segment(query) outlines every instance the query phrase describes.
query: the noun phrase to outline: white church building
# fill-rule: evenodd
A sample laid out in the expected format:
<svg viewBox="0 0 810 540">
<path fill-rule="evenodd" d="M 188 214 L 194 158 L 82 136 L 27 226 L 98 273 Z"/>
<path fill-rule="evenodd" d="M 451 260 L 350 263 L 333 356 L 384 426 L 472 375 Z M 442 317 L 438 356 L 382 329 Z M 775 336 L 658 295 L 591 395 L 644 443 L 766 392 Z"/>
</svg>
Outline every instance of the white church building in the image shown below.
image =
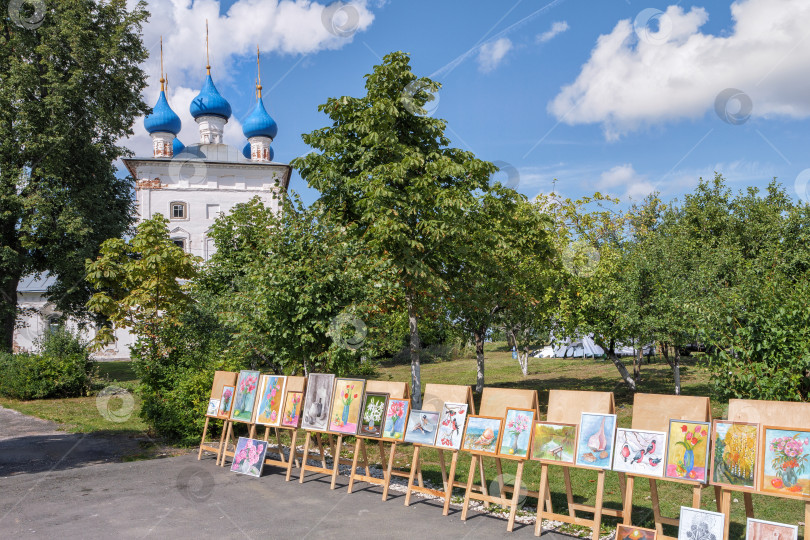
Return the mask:
<svg viewBox="0 0 810 540">
<path fill-rule="evenodd" d="M 161 89 L 157 103 L 150 114 L 145 117 L 144 124 L 153 141 L 153 156 L 123 159 L 124 163 L 135 183 L 137 221 L 150 218 L 159 213 L 168 218 L 171 239 L 184 250 L 207 261 L 217 249 L 209 234 L 218 215 L 231 211 L 233 206 L 258 196 L 268 206 L 278 211 L 281 197 L 285 196 L 290 180 L 291 166 L 273 161 L 274 153 L 271 145 L 277 134 L 277 124 L 264 108 L 259 78 L 256 89 L 256 104 L 242 125 L 247 142 L 242 150 L 223 144 L 223 133 L 232 115 L 231 106 L 215 87 L 209 64 L 201 91 L 190 104 L 190 112 L 199 127 L 200 142 L 184 146 L 177 137 L 181 127 L 181 120 L 170 106 L 165 94 L 165 80 L 161 72 Z M 59 315 L 45 299 L 44 294 L 53 277 L 36 278 L 29 276 L 21 281 L 18 290 L 18 300 L 22 311 L 14 337 L 14 349 L 19 351 L 36 349 L 36 341 L 59 319 Z M 95 356 L 99 359 L 127 359 L 134 339 L 125 329 L 118 329 L 116 333 L 117 342 Z M 92 339 L 95 333 L 92 329 L 84 330 L 84 337 Z M 68 327 L 78 329 L 77 322 L 68 320 Z"/>
</svg>

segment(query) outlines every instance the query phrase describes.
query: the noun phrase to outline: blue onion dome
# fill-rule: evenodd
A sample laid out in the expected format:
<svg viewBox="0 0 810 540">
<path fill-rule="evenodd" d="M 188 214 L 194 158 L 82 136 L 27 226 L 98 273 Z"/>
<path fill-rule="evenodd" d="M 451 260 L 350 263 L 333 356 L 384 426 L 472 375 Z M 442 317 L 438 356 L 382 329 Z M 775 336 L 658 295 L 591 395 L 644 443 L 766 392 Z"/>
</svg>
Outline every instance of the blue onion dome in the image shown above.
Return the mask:
<svg viewBox="0 0 810 540">
<path fill-rule="evenodd" d="M 185 148 L 185 145 L 177 138 L 176 137 L 173 141 L 173 154 L 176 155 L 182 153 Z"/>
<path fill-rule="evenodd" d="M 229 119 L 232 113 L 231 107 L 227 100 L 222 97 L 217 90 L 210 74 L 206 78 L 200 93 L 195 97 L 190 106 L 190 113 L 195 119 L 201 116 L 208 115 L 214 115 Z"/>
<path fill-rule="evenodd" d="M 163 90 L 161 90 L 157 103 L 150 114 L 145 117 L 144 121 L 144 125 L 146 129 L 150 134 L 158 132 L 167 132 L 177 136 L 181 129 L 181 120 L 169 105 Z"/>
<path fill-rule="evenodd" d="M 242 151 L 243 156 L 248 159 L 252 159 L 251 152 L 251 146 L 249 142 L 247 142 L 243 148 Z"/>
<path fill-rule="evenodd" d="M 263 100 L 259 98 L 255 106 L 243 124 L 243 132 L 246 138 L 250 138 L 259 136 L 268 137 L 272 139 L 276 137 L 278 130 L 276 122 L 267 112 L 263 104 Z"/>
<path fill-rule="evenodd" d="M 274 151 L 272 147 L 273 146 L 268 146 L 269 154 L 269 161 L 273 161 L 274 157 Z"/>
</svg>

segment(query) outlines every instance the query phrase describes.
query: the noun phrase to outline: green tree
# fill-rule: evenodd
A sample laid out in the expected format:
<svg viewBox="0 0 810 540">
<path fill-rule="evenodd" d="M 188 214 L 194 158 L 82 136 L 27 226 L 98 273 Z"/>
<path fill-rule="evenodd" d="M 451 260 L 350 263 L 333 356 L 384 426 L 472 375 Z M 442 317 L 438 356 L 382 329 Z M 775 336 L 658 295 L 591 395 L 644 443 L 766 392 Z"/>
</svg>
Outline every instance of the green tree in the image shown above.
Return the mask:
<svg viewBox="0 0 810 540">
<path fill-rule="evenodd" d="M 171 241 L 167 225 L 169 221 L 160 214 L 156 214 L 138 225 L 136 234 L 129 242 L 115 237 L 102 243 L 98 259 L 86 261 L 87 281 L 97 290 L 88 303 L 88 308 L 106 319 L 111 325 L 101 327 L 97 335 L 97 342 L 102 343 L 113 339 L 113 327 L 128 328 L 149 348 L 149 354 L 153 357 L 165 356 L 167 352 L 160 339 L 161 327 L 180 325 L 180 315 L 192 302 L 187 290 L 187 282 L 197 275 L 198 258 L 186 253 Z"/>
<path fill-rule="evenodd" d="M 304 142 L 319 151 L 294 160 L 292 164 L 310 185 L 321 192 L 319 202 L 362 239 L 371 256 L 386 261 L 394 273 L 408 316 L 410 341 L 412 392 L 415 407 L 421 406 L 420 344 L 419 333 L 420 306 L 440 294 L 443 288 L 442 267 L 447 251 L 459 243 L 456 238 L 463 235 L 463 216 L 475 203 L 474 191 L 487 188 L 488 177 L 496 170 L 492 164 L 475 158 L 472 153 L 449 147 L 450 141 L 444 134 L 446 122 L 423 115 L 425 106 L 440 85 L 427 78 L 419 78 L 411 72 L 408 54 L 396 52 L 387 55 L 366 78 L 366 95 L 358 98 L 346 96 L 330 99 L 318 108 L 329 116 L 333 125 L 303 135 Z"/>
<path fill-rule="evenodd" d="M 144 3 L 137 3 L 128 11 L 126 0 L 47 0 L 42 20 L 34 20 L 27 10 L 33 3 L 16 3 L 0 0 L 0 13 L 4 23 L 0 32 L 0 350 L 11 350 L 14 325 L 17 314 L 17 286 L 21 276 L 48 271 L 59 279 L 48 295 L 62 312 L 82 312 L 90 291 L 83 280 L 85 259 L 94 257 L 104 239 L 121 236 L 131 224 L 132 204 L 130 180 L 116 177 L 114 163 L 127 151 L 116 142 L 131 133 L 134 120 L 148 110 L 140 96 L 146 80 L 140 64 L 148 57 L 139 33 L 147 16 Z"/>
</svg>

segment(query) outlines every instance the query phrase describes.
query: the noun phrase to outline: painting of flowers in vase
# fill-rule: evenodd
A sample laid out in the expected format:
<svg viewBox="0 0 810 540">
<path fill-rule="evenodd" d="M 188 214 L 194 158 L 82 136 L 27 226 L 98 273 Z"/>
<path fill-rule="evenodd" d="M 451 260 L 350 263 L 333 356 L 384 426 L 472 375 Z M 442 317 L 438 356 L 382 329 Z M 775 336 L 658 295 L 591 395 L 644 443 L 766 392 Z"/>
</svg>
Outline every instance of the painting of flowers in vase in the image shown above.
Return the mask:
<svg viewBox="0 0 810 540">
<path fill-rule="evenodd" d="M 358 435 L 368 437 L 379 438 L 382 433 L 383 423 L 387 406 L 389 394 L 385 393 L 375 393 L 369 392 L 365 394 L 363 404 L 361 408 L 362 413 L 360 419 L 358 431 Z"/>
<path fill-rule="evenodd" d="M 262 375 L 260 378 L 256 420 L 254 423 L 267 426 L 278 426 L 281 420 L 282 408 L 284 391 L 287 377 L 274 375 Z"/>
<path fill-rule="evenodd" d="M 238 473 L 256 477 L 260 477 L 263 467 L 268 443 L 264 441 L 240 437 L 235 450 L 234 457 L 230 470 Z"/>
<path fill-rule="evenodd" d="M 765 426 L 763 430 L 764 434 L 762 452 L 764 456 L 762 470 L 760 474 L 760 490 L 767 493 L 776 494 L 786 497 L 810 500 L 810 465 L 807 460 L 810 456 L 810 431 Z"/>
<path fill-rule="evenodd" d="M 260 375 L 258 371 L 254 371 L 242 370 L 239 375 L 236 386 L 230 418 L 232 420 L 251 423 L 253 419 L 256 398 L 258 387 L 258 383 Z"/>
<path fill-rule="evenodd" d="M 610 469 L 615 445 L 616 415 L 610 414 L 589 413 L 583 412 L 581 416 L 577 445 L 576 464 L 583 466 Z"/>
<path fill-rule="evenodd" d="M 713 424 L 711 471 L 710 481 L 713 485 L 728 486 L 751 489 L 755 488 L 759 446 L 758 441 L 758 424 L 731 422 L 724 420 L 715 420 Z"/>
<path fill-rule="evenodd" d="M 669 478 L 680 479 L 702 483 L 707 482 L 707 472 L 709 461 L 709 434 L 712 428 L 708 422 L 693 422 L 678 420 L 671 420 L 668 438 L 668 444 L 666 460 L 665 477 Z"/>
<path fill-rule="evenodd" d="M 230 414 L 231 407 L 233 395 L 235 390 L 235 386 L 224 386 L 222 393 L 218 412 L 218 416 L 221 417 L 228 418 Z"/>
<path fill-rule="evenodd" d="M 395 441 L 403 441 L 406 424 L 410 407 L 410 402 L 406 399 L 389 399 L 388 408 L 385 418 L 382 438 Z"/>
<path fill-rule="evenodd" d="M 535 411 L 526 409 L 517 409 L 507 408 L 506 416 L 504 421 L 503 432 L 499 449 L 498 454 L 509 457 L 527 458 L 531 444 L 532 428 L 534 423 Z"/>
<path fill-rule="evenodd" d="M 363 379 L 353 379 L 339 378 L 335 380 L 334 395 L 331 410 L 328 430 L 333 433 L 353 435 L 357 433 L 361 410 L 362 399 L 365 383 Z"/>
<path fill-rule="evenodd" d="M 301 405 L 304 393 L 296 391 L 287 391 L 282 417 L 281 425 L 285 427 L 291 427 L 295 428 L 299 427 L 301 419 Z"/>
<path fill-rule="evenodd" d="M 443 406 L 443 410 L 440 418 L 437 436 L 435 444 L 437 447 L 458 450 L 461 444 L 464 427 L 468 409 L 468 404 L 454 403 L 446 402 Z"/>
</svg>

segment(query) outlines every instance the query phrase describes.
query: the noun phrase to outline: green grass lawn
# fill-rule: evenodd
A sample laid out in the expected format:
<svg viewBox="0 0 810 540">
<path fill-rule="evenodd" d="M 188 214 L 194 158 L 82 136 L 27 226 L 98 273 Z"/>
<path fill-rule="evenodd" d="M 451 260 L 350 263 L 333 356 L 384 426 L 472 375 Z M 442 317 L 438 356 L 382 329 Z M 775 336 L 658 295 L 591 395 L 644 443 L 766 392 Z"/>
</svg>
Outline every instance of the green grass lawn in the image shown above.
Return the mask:
<svg viewBox="0 0 810 540">
<path fill-rule="evenodd" d="M 631 427 L 633 395 L 622 385 L 615 367 L 611 362 L 591 359 L 530 359 L 528 377 L 522 377 L 518 364 L 503 347 L 487 345 L 486 386 L 531 389 L 538 390 L 542 419 L 545 415 L 549 389 L 613 391 L 615 395 L 619 427 Z M 135 407 L 131 416 L 123 423 L 111 423 L 98 412 L 96 397 L 23 402 L 0 398 L 0 404 L 31 415 L 63 423 L 68 431 L 83 432 L 94 431 L 145 432 L 147 427 L 138 416 L 140 402 L 135 394 Z M 471 357 L 445 361 L 425 362 L 422 366 L 422 383 L 475 385 L 476 361 Z M 796 524 L 804 518 L 803 503 L 764 496 L 754 496 L 755 514 L 760 519 Z M 94 387 L 98 390 L 112 383 L 134 392 L 138 381 L 129 362 L 99 362 Z M 643 365 L 638 392 L 673 394 L 674 382 L 671 370 L 664 361 Z M 683 394 L 707 396 L 711 394 L 710 375 L 692 358 L 684 358 L 681 373 Z M 691 504 L 691 487 L 662 481 L 659 485 L 659 498 L 664 516 L 677 517 L 680 506 Z M 571 474 L 575 502 L 592 504 L 595 499 L 597 473 L 573 468 Z M 648 481 L 639 479 L 635 484 L 633 524 L 649 527 L 653 522 Z M 566 513 L 565 487 L 561 468 L 552 466 L 549 478 L 555 512 Z M 442 485 L 438 451 L 427 449 L 422 453 L 424 477 L 437 485 Z M 732 506 L 731 538 L 743 538 L 745 518 L 742 495 L 738 495 Z M 410 381 L 410 366 L 385 363 L 379 368 L 379 378 L 383 380 Z M 621 508 L 621 494 L 617 473 L 608 471 L 605 498 L 607 508 Z M 536 492 L 540 481 L 540 464 L 528 461 L 524 468 L 523 487 Z M 469 454 L 461 453 L 455 479 L 466 482 L 470 463 Z M 488 486 L 496 486 L 497 472 L 494 459 L 486 459 L 485 469 Z M 702 496 L 702 508 L 716 510 L 714 488 L 706 488 Z M 413 450 L 406 446 L 395 462 L 399 468 L 408 470 Z M 719 418 L 724 416 L 728 404 L 712 402 L 713 416 Z M 516 465 L 505 460 L 503 470 L 507 482 L 514 477 Z M 616 518 L 604 517 L 603 529 L 606 534 L 616 525 Z M 532 512 L 536 507 L 537 500 L 528 496 L 523 506 Z M 349 439 L 343 451 L 350 458 L 353 442 Z M 369 457 L 373 462 L 377 456 L 375 447 L 369 446 Z M 454 497 L 463 497 L 462 490 L 456 488 Z M 674 528 L 667 528 L 667 534 L 676 534 Z M 477 409 L 481 395 L 475 395 Z M 121 406 L 111 401 L 111 409 Z"/>
</svg>

